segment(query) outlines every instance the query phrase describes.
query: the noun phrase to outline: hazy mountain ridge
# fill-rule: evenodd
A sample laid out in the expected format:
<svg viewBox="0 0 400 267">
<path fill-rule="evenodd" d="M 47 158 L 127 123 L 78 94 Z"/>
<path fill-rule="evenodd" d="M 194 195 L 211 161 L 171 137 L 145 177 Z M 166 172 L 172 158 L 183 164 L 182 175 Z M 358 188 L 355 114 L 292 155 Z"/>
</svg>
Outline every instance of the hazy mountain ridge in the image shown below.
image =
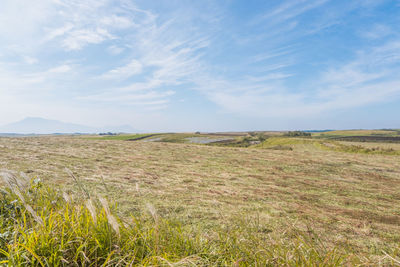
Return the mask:
<svg viewBox="0 0 400 267">
<path fill-rule="evenodd" d="M 0 126 L 0 133 L 32 134 L 43 134 L 66 133 L 89 133 L 112 132 L 138 132 L 134 128 L 129 125 L 114 126 L 98 127 L 94 127 L 72 123 L 68 123 L 56 120 L 52 120 L 36 117 L 28 117 L 24 119 L 13 123 Z"/>
</svg>

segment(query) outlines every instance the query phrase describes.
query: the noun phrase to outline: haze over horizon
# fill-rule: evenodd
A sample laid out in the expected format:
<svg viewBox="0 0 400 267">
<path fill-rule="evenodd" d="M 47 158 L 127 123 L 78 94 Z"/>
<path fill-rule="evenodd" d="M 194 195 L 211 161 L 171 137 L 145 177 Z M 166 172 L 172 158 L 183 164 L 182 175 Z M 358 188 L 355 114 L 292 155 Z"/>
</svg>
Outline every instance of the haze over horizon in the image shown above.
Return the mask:
<svg viewBox="0 0 400 267">
<path fill-rule="evenodd" d="M 38 0 L 34 5 L 28 0 L 4 0 L 0 8 L 0 115 L 0 126 L 16 122 L 28 117 L 38 117 L 93 127 L 126 125 L 145 131 L 230 131 L 319 129 L 400 128 L 400 17 L 400 2 L 387 0 L 365 1 L 300 0 L 296 1 L 195 1 L 91 0 L 72 1 L 60 0 Z"/>
<path fill-rule="evenodd" d="M 96 127 L 71 123 L 55 120 L 49 120 L 44 118 L 34 117 L 27 117 L 22 120 L 4 125 L 0 125 L 0 134 L 53 134 L 57 133 L 61 134 L 82 133 L 103 133 L 107 132 L 120 133 L 131 133 L 140 132 L 140 130 L 134 128 L 129 125 L 125 125 Z"/>
<path fill-rule="evenodd" d="M 88 134 L 111 133 L 146 133 L 147 131 L 135 128 L 130 125 L 111 125 L 99 127 L 78 124 L 55 120 L 51 120 L 38 117 L 26 117 L 24 119 L 4 125 L 0 125 L 0 136 L 19 135 L 54 134 Z M 274 130 L 277 131 L 288 131 L 292 130 L 305 131 L 318 131 L 351 130 L 364 130 L 355 128 L 349 129 L 305 129 L 299 128 L 297 129 L 286 129 Z M 398 130 L 395 128 L 382 128 L 380 129 L 363 129 L 366 130 Z M 254 131 L 271 131 L 267 129 L 258 129 Z M 153 131 L 153 133 L 159 132 L 162 133 L 165 131 Z M 246 132 L 250 130 L 243 130 L 240 132 Z M 231 131 L 221 131 L 224 132 L 233 132 Z"/>
</svg>

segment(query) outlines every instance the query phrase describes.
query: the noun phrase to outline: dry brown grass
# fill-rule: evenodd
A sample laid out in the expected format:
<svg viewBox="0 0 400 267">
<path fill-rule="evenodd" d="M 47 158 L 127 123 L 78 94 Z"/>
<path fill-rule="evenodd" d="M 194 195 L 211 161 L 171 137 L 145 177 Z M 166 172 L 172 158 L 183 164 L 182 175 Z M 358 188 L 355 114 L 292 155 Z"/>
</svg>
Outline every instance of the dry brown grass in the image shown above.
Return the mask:
<svg viewBox="0 0 400 267">
<path fill-rule="evenodd" d="M 117 201 L 125 214 L 138 212 L 150 202 L 160 217 L 177 217 L 185 223 L 211 229 L 216 225 L 227 225 L 238 216 L 257 217 L 265 227 L 265 233 L 278 234 L 285 231 L 285 221 L 316 234 L 331 244 L 360 255 L 381 255 L 395 248 L 400 242 L 400 157 L 389 155 L 371 155 L 339 152 L 319 149 L 311 144 L 298 144 L 291 150 L 275 150 L 219 147 L 183 144 L 92 140 L 75 137 L 42 137 L 38 138 L 0 138 L 0 168 L 22 171 L 38 176 L 49 183 L 60 184 L 72 194 L 77 188 L 72 178 L 64 171 L 65 167 L 71 169 L 91 192 Z"/>
</svg>

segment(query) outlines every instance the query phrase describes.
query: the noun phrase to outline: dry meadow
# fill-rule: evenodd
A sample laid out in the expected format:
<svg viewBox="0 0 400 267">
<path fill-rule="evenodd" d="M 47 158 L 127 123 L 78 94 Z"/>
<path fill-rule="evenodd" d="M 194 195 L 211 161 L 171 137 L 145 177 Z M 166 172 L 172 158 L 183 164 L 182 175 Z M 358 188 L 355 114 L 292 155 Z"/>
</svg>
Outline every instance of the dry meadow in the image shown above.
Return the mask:
<svg viewBox="0 0 400 267">
<path fill-rule="evenodd" d="M 90 139 L 77 136 L 47 136 L 23 138 L 0 138 L 0 169 L 22 172 L 33 178 L 39 177 L 45 183 L 59 187 L 72 195 L 78 195 L 79 189 L 70 176 L 65 172 L 65 168 L 70 169 L 94 195 L 106 197 L 112 202 L 118 203 L 118 212 L 121 217 L 144 212 L 150 202 L 160 217 L 177 219 L 188 229 L 200 229 L 211 239 L 217 228 L 228 227 L 240 221 L 250 224 L 257 222 L 259 235 L 278 238 L 292 229 L 298 229 L 321 241 L 324 245 L 357 257 L 367 263 L 377 263 L 388 254 L 394 255 L 400 243 L 400 156 L 385 153 L 377 154 L 350 152 L 327 149 L 309 142 L 289 142 L 285 145 L 291 148 L 273 147 L 269 149 L 257 147 L 226 147 L 177 143 Z M 398 144 L 393 144 L 394 149 L 398 149 Z M 386 148 L 391 144 L 381 144 Z"/>
</svg>

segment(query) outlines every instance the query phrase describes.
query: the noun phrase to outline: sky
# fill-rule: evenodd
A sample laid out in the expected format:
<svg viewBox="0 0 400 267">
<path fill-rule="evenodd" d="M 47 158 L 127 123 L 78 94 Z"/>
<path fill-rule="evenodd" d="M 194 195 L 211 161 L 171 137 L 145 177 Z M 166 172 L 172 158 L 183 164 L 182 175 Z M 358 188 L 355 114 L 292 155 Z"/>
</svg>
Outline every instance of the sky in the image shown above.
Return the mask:
<svg viewBox="0 0 400 267">
<path fill-rule="evenodd" d="M 400 128 L 400 1 L 370 0 L 296 0 L 286 1 L 264 0 L 204 0 L 200 1 L 186 0 L 36 0 L 34 4 L 31 0 L 0 0 L 0 125 L 10 123 L 28 117 L 39 117 L 92 126 L 129 124 L 136 129 L 147 131 L 223 131 L 323 129 Z"/>
</svg>

